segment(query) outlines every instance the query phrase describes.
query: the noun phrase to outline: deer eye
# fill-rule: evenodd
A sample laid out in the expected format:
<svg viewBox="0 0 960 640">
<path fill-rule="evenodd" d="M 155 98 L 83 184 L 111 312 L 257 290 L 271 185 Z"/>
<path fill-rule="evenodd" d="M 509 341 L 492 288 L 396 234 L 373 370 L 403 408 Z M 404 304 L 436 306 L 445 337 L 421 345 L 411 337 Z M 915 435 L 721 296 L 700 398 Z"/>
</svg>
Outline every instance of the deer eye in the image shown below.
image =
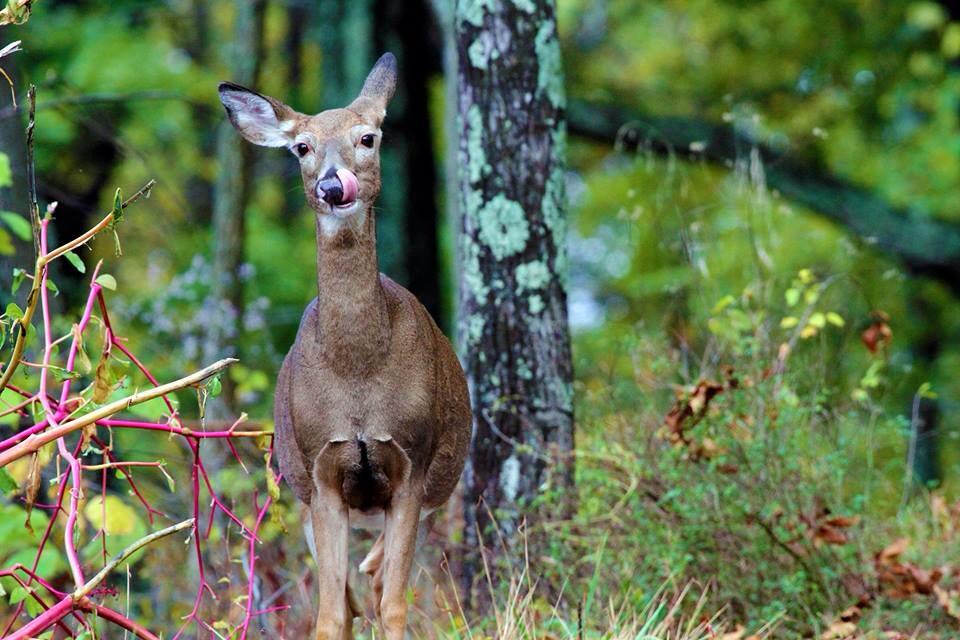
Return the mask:
<svg viewBox="0 0 960 640">
<path fill-rule="evenodd" d="M 304 143 L 298 143 L 293 146 L 293 150 L 295 154 L 302 158 L 311 150 L 308 145 Z"/>
<path fill-rule="evenodd" d="M 375 138 L 374 134 L 368 134 L 363 135 L 360 139 L 360 143 L 364 146 L 371 149 L 374 145 Z"/>
</svg>

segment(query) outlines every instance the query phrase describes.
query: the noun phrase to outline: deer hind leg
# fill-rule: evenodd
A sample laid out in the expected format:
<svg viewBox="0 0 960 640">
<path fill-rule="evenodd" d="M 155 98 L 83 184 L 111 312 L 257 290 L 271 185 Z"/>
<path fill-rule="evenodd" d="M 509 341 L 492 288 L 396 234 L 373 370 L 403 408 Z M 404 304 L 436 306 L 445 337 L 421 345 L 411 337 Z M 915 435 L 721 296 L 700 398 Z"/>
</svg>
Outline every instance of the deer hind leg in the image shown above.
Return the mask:
<svg viewBox="0 0 960 640">
<path fill-rule="evenodd" d="M 380 598 L 379 617 L 385 638 L 389 640 L 402 640 L 405 632 L 407 612 L 406 590 L 411 567 L 414 557 L 421 510 L 420 492 L 408 486 L 396 494 L 390 506 L 386 511 L 382 571 L 382 594 Z"/>
<path fill-rule="evenodd" d="M 347 580 L 349 516 L 347 507 L 337 493 L 319 484 L 312 497 L 309 509 L 310 523 L 314 540 L 315 558 L 317 565 L 318 611 L 314 636 L 316 640 L 344 640 L 352 637 L 352 617 L 351 596 Z"/>
<path fill-rule="evenodd" d="M 381 614 L 380 606 L 383 590 L 383 568 L 384 546 L 384 534 L 382 531 L 379 536 L 364 559 L 359 566 L 359 570 L 369 576 L 371 580 L 371 596 L 372 606 L 376 618 L 379 619 Z"/>
</svg>

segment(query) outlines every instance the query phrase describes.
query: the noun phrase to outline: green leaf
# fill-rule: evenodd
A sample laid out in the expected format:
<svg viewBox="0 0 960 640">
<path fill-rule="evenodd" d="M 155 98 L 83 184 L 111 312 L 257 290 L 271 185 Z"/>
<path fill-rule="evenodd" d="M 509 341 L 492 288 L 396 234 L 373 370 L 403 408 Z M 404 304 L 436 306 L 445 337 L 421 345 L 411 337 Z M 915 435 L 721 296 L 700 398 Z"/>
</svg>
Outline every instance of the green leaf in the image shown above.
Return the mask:
<svg viewBox="0 0 960 640">
<path fill-rule="evenodd" d="M 123 201 L 120 188 L 116 189 L 111 216 L 112 219 L 109 228 L 112 230 L 123 220 Z"/>
<path fill-rule="evenodd" d="M 58 382 L 62 382 L 69 379 L 78 379 L 82 376 L 77 372 L 69 371 L 65 368 L 53 366 L 49 366 L 48 368 Z"/>
<path fill-rule="evenodd" d="M 45 282 L 46 287 L 53 292 L 55 296 L 59 295 L 59 289 L 53 280 L 48 278 Z"/>
<path fill-rule="evenodd" d="M 94 282 L 99 285 L 105 289 L 108 289 L 112 291 L 116 291 L 117 284 L 116 279 L 112 275 L 108 274 L 101 274 Z"/>
<path fill-rule="evenodd" d="M 220 380 L 220 376 L 216 375 L 209 379 L 205 386 L 206 390 L 210 397 L 217 397 L 221 392 L 222 388 L 222 384 Z"/>
<path fill-rule="evenodd" d="M 785 300 L 788 306 L 795 306 L 800 298 L 800 291 L 795 288 L 790 288 L 785 293 Z"/>
<path fill-rule="evenodd" d="M 22 216 L 14 212 L 8 211 L 0 211 L 0 217 L 17 237 L 24 241 L 32 239 L 32 229 L 29 221 Z"/>
<path fill-rule="evenodd" d="M 932 400 L 937 399 L 938 395 L 934 390 L 933 392 L 932 386 L 930 382 L 925 382 L 920 385 L 917 391 L 917 395 L 923 398 Z"/>
<path fill-rule="evenodd" d="M 22 318 L 24 314 L 23 310 L 14 302 L 10 302 L 7 306 L 4 315 L 12 318 L 18 320 Z"/>
<path fill-rule="evenodd" d="M 816 312 L 810 316 L 808 324 L 813 327 L 820 329 L 824 328 L 826 324 L 826 319 L 825 315 L 821 312 Z"/>
<path fill-rule="evenodd" d="M 936 2 L 925 1 L 923 2 L 915 2 L 909 5 L 907 12 L 907 22 L 922 30 L 931 30 L 939 28 L 948 18 L 943 8 Z"/>
<path fill-rule="evenodd" d="M 780 323 L 780 327 L 784 329 L 789 329 L 797 326 L 799 319 L 793 316 L 787 316 L 782 319 Z"/>
<path fill-rule="evenodd" d="M 735 304 L 736 301 L 734 297 L 730 295 L 726 295 L 718 301 L 712 309 L 712 313 L 715 315 L 720 313 L 729 306 Z"/>
<path fill-rule="evenodd" d="M 21 285 L 26 275 L 26 271 L 18 267 L 13 269 L 12 280 L 11 293 L 15 294 Z"/>
<path fill-rule="evenodd" d="M 69 262 L 82 274 L 86 272 L 86 267 L 82 259 L 76 254 L 72 251 L 67 251 L 64 255 Z"/>
<path fill-rule="evenodd" d="M 29 594 L 28 591 L 21 586 L 17 586 L 11 591 L 9 599 L 9 605 L 15 605 L 21 602 L 27 598 Z"/>
<path fill-rule="evenodd" d="M 12 186 L 12 173 L 9 158 L 5 153 L 0 152 L 0 188 Z"/>
<path fill-rule="evenodd" d="M 0 468 L 0 491 L 4 494 L 9 494 L 17 489 L 17 484 L 14 480 L 4 468 Z"/>
</svg>

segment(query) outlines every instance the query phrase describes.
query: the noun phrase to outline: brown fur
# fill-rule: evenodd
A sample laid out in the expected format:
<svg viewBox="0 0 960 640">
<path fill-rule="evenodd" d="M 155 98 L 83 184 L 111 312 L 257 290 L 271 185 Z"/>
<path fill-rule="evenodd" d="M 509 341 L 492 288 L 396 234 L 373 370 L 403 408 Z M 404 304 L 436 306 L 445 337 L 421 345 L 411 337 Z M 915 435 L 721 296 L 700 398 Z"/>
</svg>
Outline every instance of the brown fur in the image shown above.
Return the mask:
<svg viewBox="0 0 960 640">
<path fill-rule="evenodd" d="M 378 271 L 373 203 L 380 191 L 379 128 L 396 80 L 395 64 L 388 53 L 373 69 L 360 96 L 348 107 L 305 117 L 277 101 L 233 85 L 221 85 L 221 96 L 233 124 L 252 142 L 274 146 L 307 140 L 313 152 L 300 160 L 307 201 L 317 214 L 317 267 L 319 295 L 306 309 L 295 341 L 278 376 L 275 401 L 275 449 L 283 477 L 306 507 L 304 518 L 315 538 L 320 600 L 315 638 L 349 638 L 351 603 L 333 605 L 350 590 L 346 580 L 346 535 L 350 511 L 384 512 L 384 532 L 376 547 L 376 607 L 386 638 L 402 639 L 406 618 L 405 590 L 421 511 L 437 508 L 449 498 L 461 474 L 470 438 L 471 416 L 465 376 L 452 348 L 427 312 L 411 293 Z M 358 211 L 347 220 L 333 219 L 333 208 L 317 197 L 315 184 L 330 166 L 349 169 L 358 177 Z M 376 147 L 364 152 L 356 137 L 364 131 L 376 132 Z"/>
</svg>

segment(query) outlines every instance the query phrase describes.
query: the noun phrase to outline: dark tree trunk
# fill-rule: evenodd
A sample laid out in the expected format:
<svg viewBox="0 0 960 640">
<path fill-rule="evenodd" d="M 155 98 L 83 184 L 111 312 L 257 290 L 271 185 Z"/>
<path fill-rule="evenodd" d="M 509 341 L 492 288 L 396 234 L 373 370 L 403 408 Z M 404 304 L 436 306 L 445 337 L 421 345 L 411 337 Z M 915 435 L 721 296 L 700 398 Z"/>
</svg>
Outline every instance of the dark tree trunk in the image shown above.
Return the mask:
<svg viewBox="0 0 960 640">
<path fill-rule="evenodd" d="M 284 43 L 284 50 L 287 67 L 287 85 L 289 93 L 284 100 L 296 109 L 306 112 L 316 112 L 319 108 L 318 99 L 306 100 L 303 89 L 303 66 L 304 46 L 314 18 L 313 3 L 309 0 L 294 0 L 287 6 L 287 31 Z M 288 157 L 278 153 L 267 160 L 272 166 L 271 170 L 276 174 L 283 176 L 284 191 L 283 222 L 290 225 L 306 207 L 303 193 L 301 176 L 298 163 Z"/>
<path fill-rule="evenodd" d="M 244 289 L 240 272 L 244 259 L 244 244 L 246 208 L 249 201 L 253 163 L 252 147 L 238 137 L 225 117 L 218 130 L 217 145 L 218 174 L 214 190 L 213 219 L 214 254 L 211 301 L 217 307 L 213 317 L 218 319 L 209 328 L 206 359 L 211 360 L 237 354 L 237 343 L 241 333 L 244 304 Z M 245 86 L 255 86 L 262 57 L 263 16 L 266 2 L 262 0 L 239 0 L 235 5 L 233 33 L 227 52 L 232 80 Z M 235 407 L 234 387 L 228 376 L 224 376 L 222 402 L 212 403 L 208 408 L 214 414 L 228 410 L 233 414 Z M 227 416 L 211 415 L 215 418 Z"/>
<path fill-rule="evenodd" d="M 388 216 L 402 225 L 403 238 L 398 277 L 417 297 L 442 327 L 446 319 L 441 304 L 438 240 L 439 213 L 436 200 L 438 179 L 432 127 L 429 108 L 429 85 L 431 78 L 440 76 L 442 69 L 441 33 L 426 0 L 378 0 L 374 13 L 381 28 L 375 29 L 379 51 L 391 50 L 397 57 L 400 76 L 398 91 L 389 108 L 384 133 L 388 143 L 383 152 L 387 154 L 382 205 Z"/>
<path fill-rule="evenodd" d="M 200 69 L 210 65 L 210 8 L 207 0 L 191 0 L 181 33 L 184 38 L 183 47 L 195 65 Z M 203 226 L 209 225 L 212 217 L 213 187 L 210 181 L 202 175 L 193 175 L 188 178 L 185 187 L 186 198 L 190 204 L 187 213 L 192 223 Z M 213 156 L 216 150 L 217 130 L 220 114 L 217 110 L 210 109 L 208 105 L 191 102 L 189 106 L 194 124 L 194 129 L 198 134 L 200 154 L 206 158 Z"/>
<path fill-rule="evenodd" d="M 29 196 L 27 174 L 25 119 L 22 115 L 26 110 L 26 92 L 18 83 L 16 87 L 19 110 L 0 117 L 0 151 L 7 156 L 11 170 L 12 186 L 0 188 L 0 210 L 16 212 L 29 220 Z M 5 307 L 13 298 L 10 293 L 12 278 L 12 269 L 16 266 L 29 269 L 32 262 L 33 248 L 32 243 L 19 240 L 11 235 L 15 250 L 13 254 L 0 256 L 0 303 Z M 12 96 L 5 79 L 0 78 L 0 113 L 6 113 L 12 106 Z M 3 59 L 3 69 L 16 82 L 17 78 L 14 59 L 19 53 Z"/>
<path fill-rule="evenodd" d="M 931 488 L 940 484 L 942 480 L 938 431 L 940 414 L 939 400 L 931 394 L 926 397 L 913 397 L 910 409 L 911 444 L 908 448 L 908 461 L 914 482 L 922 487 Z M 914 316 L 926 319 L 922 324 L 923 330 L 915 340 L 911 348 L 916 370 L 926 377 L 934 371 L 942 350 L 944 336 L 949 334 L 937 313 L 936 305 L 923 291 L 915 289 L 911 293 L 909 301 Z"/>
<path fill-rule="evenodd" d="M 535 523 L 540 515 L 531 506 L 544 489 L 561 496 L 572 495 L 572 454 L 574 437 L 571 354 L 566 309 L 565 197 L 564 190 L 565 104 L 554 1 L 527 0 L 493 5 L 462 1 L 457 3 L 455 21 L 458 56 L 458 84 L 460 207 L 462 213 L 460 331 L 472 394 L 475 428 L 473 446 L 467 466 L 465 496 L 465 579 L 468 597 L 481 567 L 479 553 L 513 553 L 523 521 Z M 491 512 L 509 549 L 501 549 L 490 518 Z"/>
</svg>

